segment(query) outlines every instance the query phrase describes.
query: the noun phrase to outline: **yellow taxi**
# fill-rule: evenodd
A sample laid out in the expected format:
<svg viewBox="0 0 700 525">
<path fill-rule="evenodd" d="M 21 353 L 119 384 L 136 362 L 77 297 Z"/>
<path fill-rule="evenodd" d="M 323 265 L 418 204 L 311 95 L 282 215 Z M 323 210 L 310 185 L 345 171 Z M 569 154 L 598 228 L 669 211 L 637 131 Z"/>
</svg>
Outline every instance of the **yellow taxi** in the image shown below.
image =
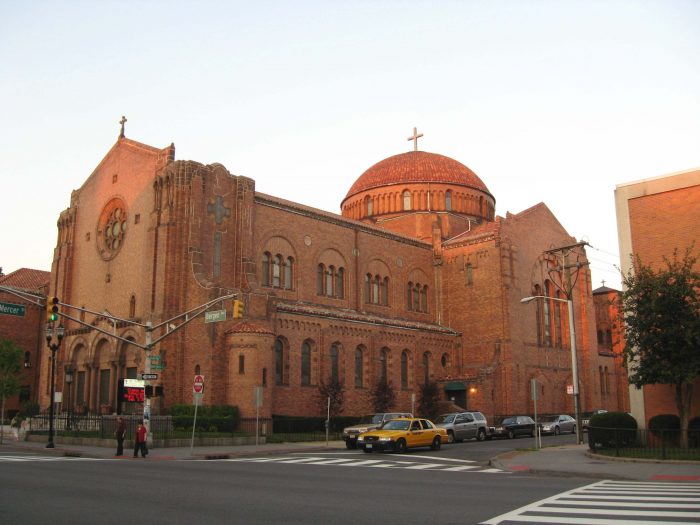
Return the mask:
<svg viewBox="0 0 700 525">
<path fill-rule="evenodd" d="M 404 453 L 408 448 L 421 447 L 429 447 L 434 450 L 440 449 L 442 443 L 447 441 L 447 433 L 446 429 L 438 427 L 429 420 L 420 418 L 397 418 L 386 422 L 381 428 L 358 435 L 357 446 L 366 453 L 370 453 L 376 450 L 381 451 L 391 450 L 397 453 Z"/>
</svg>

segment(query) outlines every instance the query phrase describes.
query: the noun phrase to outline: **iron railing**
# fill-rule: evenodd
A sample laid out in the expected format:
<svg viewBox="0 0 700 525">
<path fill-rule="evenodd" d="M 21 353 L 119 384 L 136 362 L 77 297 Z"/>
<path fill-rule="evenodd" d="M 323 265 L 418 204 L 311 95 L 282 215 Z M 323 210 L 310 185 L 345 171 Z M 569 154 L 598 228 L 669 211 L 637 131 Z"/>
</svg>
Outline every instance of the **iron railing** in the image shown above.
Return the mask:
<svg viewBox="0 0 700 525">
<path fill-rule="evenodd" d="M 620 429 L 616 428 L 589 427 L 588 432 L 589 447 L 591 451 L 612 456 L 669 460 L 700 460 L 700 429 L 694 429 L 688 430 L 687 438 L 687 448 L 681 447 L 681 430 Z"/>
</svg>

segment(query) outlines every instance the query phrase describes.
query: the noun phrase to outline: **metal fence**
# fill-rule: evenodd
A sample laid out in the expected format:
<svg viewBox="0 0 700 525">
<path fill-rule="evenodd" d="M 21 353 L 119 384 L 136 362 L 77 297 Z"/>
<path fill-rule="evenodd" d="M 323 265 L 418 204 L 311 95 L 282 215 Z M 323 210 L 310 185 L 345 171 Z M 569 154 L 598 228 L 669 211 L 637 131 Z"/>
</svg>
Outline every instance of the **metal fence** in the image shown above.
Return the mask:
<svg viewBox="0 0 700 525">
<path fill-rule="evenodd" d="M 206 418 L 198 418 L 193 434 L 199 438 L 212 436 L 223 437 L 250 436 L 265 436 L 269 442 L 312 441 L 322 441 L 328 438 L 334 440 L 341 439 L 342 428 L 347 424 L 347 418 L 331 419 L 327 435 L 325 419 L 317 418 L 241 418 L 230 432 L 221 431 Z M 54 431 L 56 435 L 108 439 L 113 437 L 116 429 L 118 415 L 80 414 L 63 413 L 54 414 Z M 182 426 L 175 427 L 172 416 L 152 416 L 150 423 L 150 431 L 153 439 L 168 439 L 189 436 L 192 432 L 192 419 Z M 49 412 L 44 412 L 27 419 L 27 431 L 34 434 L 48 434 L 50 426 Z M 127 436 L 134 436 L 138 422 L 142 420 L 142 415 L 122 415 L 127 427 Z"/>
<path fill-rule="evenodd" d="M 614 428 L 588 427 L 588 439 L 590 451 L 620 457 L 626 457 L 671 460 L 700 460 L 700 429 L 688 430 L 687 448 L 681 447 L 681 430 L 618 429 Z"/>
</svg>

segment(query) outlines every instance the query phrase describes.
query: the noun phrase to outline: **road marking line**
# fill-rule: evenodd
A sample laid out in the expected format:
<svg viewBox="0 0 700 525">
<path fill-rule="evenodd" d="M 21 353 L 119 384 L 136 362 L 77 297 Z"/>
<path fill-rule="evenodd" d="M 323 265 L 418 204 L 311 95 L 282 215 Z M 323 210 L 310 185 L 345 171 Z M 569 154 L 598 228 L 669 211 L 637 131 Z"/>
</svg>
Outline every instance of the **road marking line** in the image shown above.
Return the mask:
<svg viewBox="0 0 700 525">
<path fill-rule="evenodd" d="M 419 463 L 417 464 L 413 464 L 415 465 L 405 467 L 406 469 L 419 470 L 426 469 L 430 469 L 434 467 L 440 467 L 444 466 L 442 464 L 432 463 Z M 442 470 L 447 470 L 445 469 L 439 469 Z"/>
<path fill-rule="evenodd" d="M 669 518 L 695 518 L 700 517 L 700 512 L 684 512 L 640 510 L 625 510 L 603 509 L 581 509 L 564 506 L 551 507 L 553 506 L 541 506 L 536 509 L 536 512 L 568 514 L 594 514 L 630 516 L 668 517 Z"/>
</svg>

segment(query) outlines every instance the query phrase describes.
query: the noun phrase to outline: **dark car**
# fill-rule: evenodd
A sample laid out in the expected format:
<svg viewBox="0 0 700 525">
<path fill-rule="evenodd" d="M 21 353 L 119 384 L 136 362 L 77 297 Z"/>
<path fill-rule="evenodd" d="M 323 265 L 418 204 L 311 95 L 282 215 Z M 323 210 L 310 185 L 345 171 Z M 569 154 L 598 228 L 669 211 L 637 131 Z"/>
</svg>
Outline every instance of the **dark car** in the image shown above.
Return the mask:
<svg viewBox="0 0 700 525">
<path fill-rule="evenodd" d="M 533 419 L 528 416 L 509 416 L 502 419 L 500 423 L 495 426 L 494 437 L 506 437 L 510 439 L 514 438 L 520 435 L 524 435 L 532 437 L 534 436 L 535 428 L 535 423 Z"/>
</svg>

